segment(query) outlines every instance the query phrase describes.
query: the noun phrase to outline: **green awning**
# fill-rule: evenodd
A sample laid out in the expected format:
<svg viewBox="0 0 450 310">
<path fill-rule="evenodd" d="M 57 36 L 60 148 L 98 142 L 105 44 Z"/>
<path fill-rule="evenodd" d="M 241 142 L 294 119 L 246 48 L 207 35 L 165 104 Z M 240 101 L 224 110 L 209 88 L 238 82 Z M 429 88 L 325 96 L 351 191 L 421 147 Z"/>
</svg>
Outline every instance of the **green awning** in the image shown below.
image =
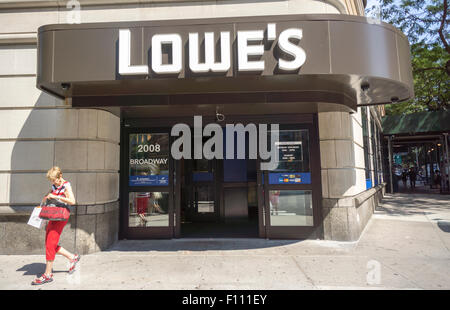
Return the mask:
<svg viewBox="0 0 450 310">
<path fill-rule="evenodd" d="M 426 133 L 433 133 L 450 132 L 450 111 L 432 111 L 428 112 L 421 112 L 402 115 L 389 115 L 382 118 L 383 135 L 394 135 Z"/>
</svg>

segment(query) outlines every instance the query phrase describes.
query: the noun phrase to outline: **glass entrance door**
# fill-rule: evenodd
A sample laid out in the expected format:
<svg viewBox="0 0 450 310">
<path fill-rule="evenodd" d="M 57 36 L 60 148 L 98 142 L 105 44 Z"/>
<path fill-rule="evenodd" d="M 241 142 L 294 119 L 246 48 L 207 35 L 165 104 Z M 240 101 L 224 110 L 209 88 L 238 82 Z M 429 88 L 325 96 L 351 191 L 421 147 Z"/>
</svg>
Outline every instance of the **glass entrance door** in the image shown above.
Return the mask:
<svg viewBox="0 0 450 310">
<path fill-rule="evenodd" d="M 173 164 L 170 158 L 170 142 L 169 133 L 164 130 L 152 130 L 133 132 L 127 132 L 127 141 L 128 159 L 127 164 L 128 178 L 126 186 L 125 197 L 120 199 L 127 199 L 127 212 L 126 216 L 127 220 L 126 233 L 127 237 L 132 239 L 147 238 L 171 238 L 173 235 L 173 190 L 172 186 L 173 182 Z"/>
<path fill-rule="evenodd" d="M 183 217 L 186 222 L 215 222 L 218 218 L 218 208 L 216 190 L 216 160 L 196 159 L 192 159 L 190 160 L 186 160 L 185 168 L 186 184 L 185 192 L 186 206 L 185 213 Z"/>
<path fill-rule="evenodd" d="M 247 230 L 252 229 L 252 236 L 258 235 L 263 238 L 285 238 L 298 239 L 314 237 L 321 237 L 317 232 L 321 222 L 320 202 L 321 196 L 320 157 L 316 118 L 305 118 L 305 123 L 301 125 L 280 125 L 280 138 L 276 145 L 279 159 L 275 168 L 269 171 L 260 170 L 261 159 L 243 162 L 223 160 L 190 159 L 172 160 L 170 154 L 171 141 L 170 128 L 122 128 L 121 167 L 121 182 L 120 193 L 121 209 L 120 238 L 139 239 L 169 238 L 187 236 L 180 230 L 187 231 L 181 226 L 187 223 L 202 223 L 194 228 L 205 227 L 221 236 L 229 235 L 229 226 L 247 220 Z"/>
<path fill-rule="evenodd" d="M 307 125 L 300 126 L 280 125 L 279 140 L 275 144 L 278 154 L 278 161 L 274 170 L 262 171 L 263 184 L 262 194 L 264 198 L 264 217 L 266 237 L 271 238 L 307 238 L 315 236 L 317 227 L 319 222 L 318 197 L 320 185 L 316 170 L 312 173 L 312 166 L 318 164 L 318 152 L 311 143 L 314 133 L 314 127 Z M 317 154 L 313 158 L 312 153 Z"/>
</svg>

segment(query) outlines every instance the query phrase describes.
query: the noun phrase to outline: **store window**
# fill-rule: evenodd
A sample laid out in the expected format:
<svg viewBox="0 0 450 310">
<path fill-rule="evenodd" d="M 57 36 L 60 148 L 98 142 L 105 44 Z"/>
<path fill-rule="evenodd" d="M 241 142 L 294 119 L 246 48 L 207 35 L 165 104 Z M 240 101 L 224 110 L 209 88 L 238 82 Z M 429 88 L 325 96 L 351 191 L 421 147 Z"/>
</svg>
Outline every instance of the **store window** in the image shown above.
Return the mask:
<svg viewBox="0 0 450 310">
<path fill-rule="evenodd" d="M 129 161 L 129 186 L 169 186 L 169 135 L 166 133 L 140 133 L 138 134 L 130 134 Z"/>
<path fill-rule="evenodd" d="M 312 192 L 308 190 L 269 190 L 270 216 L 270 220 L 271 226 L 313 226 Z"/>
<path fill-rule="evenodd" d="M 384 150 L 382 146 L 383 136 L 381 130 L 382 129 L 378 129 L 377 141 L 378 147 L 378 154 L 379 154 L 378 158 L 379 164 L 378 176 L 379 184 L 383 183 L 384 181 L 383 174 L 384 168 L 383 157 L 384 159 L 383 153 L 384 155 Z"/>
<path fill-rule="evenodd" d="M 128 183 L 129 187 L 128 200 L 128 227 L 169 227 L 169 133 L 133 133 L 129 135 L 129 170 Z"/>
<path fill-rule="evenodd" d="M 370 109 L 366 107 L 361 107 L 362 119 L 363 136 L 364 150 L 365 169 L 366 183 L 366 189 L 368 189 L 378 185 L 383 181 L 382 172 L 382 168 L 383 166 L 382 161 L 383 157 L 382 155 L 381 140 L 382 138 L 381 131 L 377 124 L 375 117 L 370 113 Z"/>
<path fill-rule="evenodd" d="M 373 169 L 372 173 L 373 179 L 372 186 L 374 186 L 378 185 L 378 153 L 376 141 L 377 135 L 377 127 L 375 123 L 374 116 L 373 118 L 371 114 L 370 121 L 371 132 L 370 136 L 371 146 L 372 156 L 373 166 L 372 164 Z"/>
<path fill-rule="evenodd" d="M 376 125 L 376 122 L 374 122 L 374 132 L 373 136 L 374 152 L 374 159 L 376 164 L 376 168 L 374 172 L 375 184 L 374 182 L 375 187 L 383 182 L 382 175 L 383 168 L 382 163 L 382 154 L 381 141 L 382 137 L 380 128 Z"/>
<path fill-rule="evenodd" d="M 276 229 L 284 229 L 288 227 L 314 226 L 312 189 L 310 159 L 309 130 L 301 128 L 295 128 L 289 129 L 285 127 L 279 130 L 279 139 L 274 145 L 278 153 L 278 161 L 276 167 L 272 170 L 268 171 L 268 183 L 265 187 L 267 194 L 268 210 L 270 221 L 270 226 Z"/>
<path fill-rule="evenodd" d="M 367 107 L 361 107 L 362 123 L 363 139 L 364 157 L 365 169 L 366 189 L 373 187 L 372 186 L 372 176 L 371 178 L 372 164 L 370 158 L 370 147 L 369 128 L 368 115 L 367 111 Z"/>
<path fill-rule="evenodd" d="M 169 197 L 169 192 L 129 192 L 129 227 L 169 227 L 168 207 Z"/>
<path fill-rule="evenodd" d="M 308 130 L 304 129 L 298 130 L 279 130 L 279 141 L 274 144 L 278 151 L 278 163 L 275 169 L 271 170 L 269 174 L 269 184 L 311 184 L 310 164 L 309 153 L 309 139 Z"/>
</svg>

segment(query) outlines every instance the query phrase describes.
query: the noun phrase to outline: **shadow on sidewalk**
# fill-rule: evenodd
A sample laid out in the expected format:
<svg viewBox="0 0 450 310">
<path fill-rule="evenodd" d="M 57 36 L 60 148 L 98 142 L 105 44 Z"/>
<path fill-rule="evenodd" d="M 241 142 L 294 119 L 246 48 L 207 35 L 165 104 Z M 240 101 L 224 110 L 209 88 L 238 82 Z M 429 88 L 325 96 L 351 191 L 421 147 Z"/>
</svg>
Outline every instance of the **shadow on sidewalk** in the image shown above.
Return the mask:
<svg viewBox="0 0 450 310">
<path fill-rule="evenodd" d="M 42 275 L 44 273 L 46 266 L 46 264 L 42 263 L 32 263 L 23 266 L 15 271 L 24 271 L 23 275 L 33 275 L 37 277 Z M 53 273 L 61 273 L 66 272 L 68 271 L 53 271 Z"/>
<path fill-rule="evenodd" d="M 129 251 L 133 252 L 148 251 L 161 251 L 165 252 L 188 251 L 222 251 L 245 250 L 262 249 L 266 248 L 284 246 L 302 242 L 303 240 L 279 240 L 253 239 L 218 239 L 197 238 L 193 239 L 184 238 L 180 239 L 156 240 L 120 240 L 103 252 L 120 251 Z"/>
<path fill-rule="evenodd" d="M 434 222 L 443 219 L 439 217 L 443 214 L 449 214 L 450 210 L 450 196 L 435 194 L 411 193 L 407 194 L 403 193 L 397 193 L 393 194 L 386 194 L 378 206 L 374 209 L 378 213 L 382 212 L 393 217 L 398 216 L 408 216 L 421 215 L 429 217 L 433 217 Z"/>
<path fill-rule="evenodd" d="M 438 224 L 438 226 L 443 232 L 450 233 L 450 222 L 446 221 L 438 221 L 437 226 Z"/>
</svg>

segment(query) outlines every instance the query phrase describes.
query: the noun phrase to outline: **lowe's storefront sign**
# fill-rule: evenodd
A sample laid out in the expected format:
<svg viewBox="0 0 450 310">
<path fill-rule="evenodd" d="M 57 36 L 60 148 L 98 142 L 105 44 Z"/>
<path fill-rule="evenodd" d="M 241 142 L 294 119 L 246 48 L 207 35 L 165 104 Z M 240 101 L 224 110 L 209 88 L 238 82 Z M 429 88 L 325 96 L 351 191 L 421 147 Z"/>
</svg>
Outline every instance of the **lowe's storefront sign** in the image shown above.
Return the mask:
<svg viewBox="0 0 450 310">
<path fill-rule="evenodd" d="M 268 23 L 266 29 L 258 29 L 246 31 L 237 31 L 237 70 L 241 72 L 260 72 L 265 70 L 265 60 L 254 60 L 255 57 L 261 57 L 265 52 L 265 42 L 273 42 L 277 40 L 277 47 L 282 55 L 277 61 L 279 70 L 287 72 L 298 70 L 305 62 L 306 56 L 305 50 L 296 44 L 303 38 L 303 30 L 299 28 L 291 28 L 282 30 L 277 39 L 276 23 Z M 230 70 L 232 62 L 231 56 L 232 52 L 231 47 L 232 45 L 230 31 L 220 31 L 220 47 L 216 54 L 216 40 L 214 32 L 189 32 L 188 37 L 188 51 L 189 55 L 188 66 L 190 71 L 194 73 L 224 73 Z M 154 34 L 151 39 L 151 68 L 155 74 L 178 74 L 183 70 L 184 49 L 182 36 L 176 32 L 168 34 Z M 149 75 L 149 65 L 131 65 L 131 34 L 130 29 L 119 29 L 119 75 Z M 163 55 L 166 50 L 171 50 L 170 63 L 164 63 Z M 204 49 L 199 48 L 203 41 Z"/>
</svg>

